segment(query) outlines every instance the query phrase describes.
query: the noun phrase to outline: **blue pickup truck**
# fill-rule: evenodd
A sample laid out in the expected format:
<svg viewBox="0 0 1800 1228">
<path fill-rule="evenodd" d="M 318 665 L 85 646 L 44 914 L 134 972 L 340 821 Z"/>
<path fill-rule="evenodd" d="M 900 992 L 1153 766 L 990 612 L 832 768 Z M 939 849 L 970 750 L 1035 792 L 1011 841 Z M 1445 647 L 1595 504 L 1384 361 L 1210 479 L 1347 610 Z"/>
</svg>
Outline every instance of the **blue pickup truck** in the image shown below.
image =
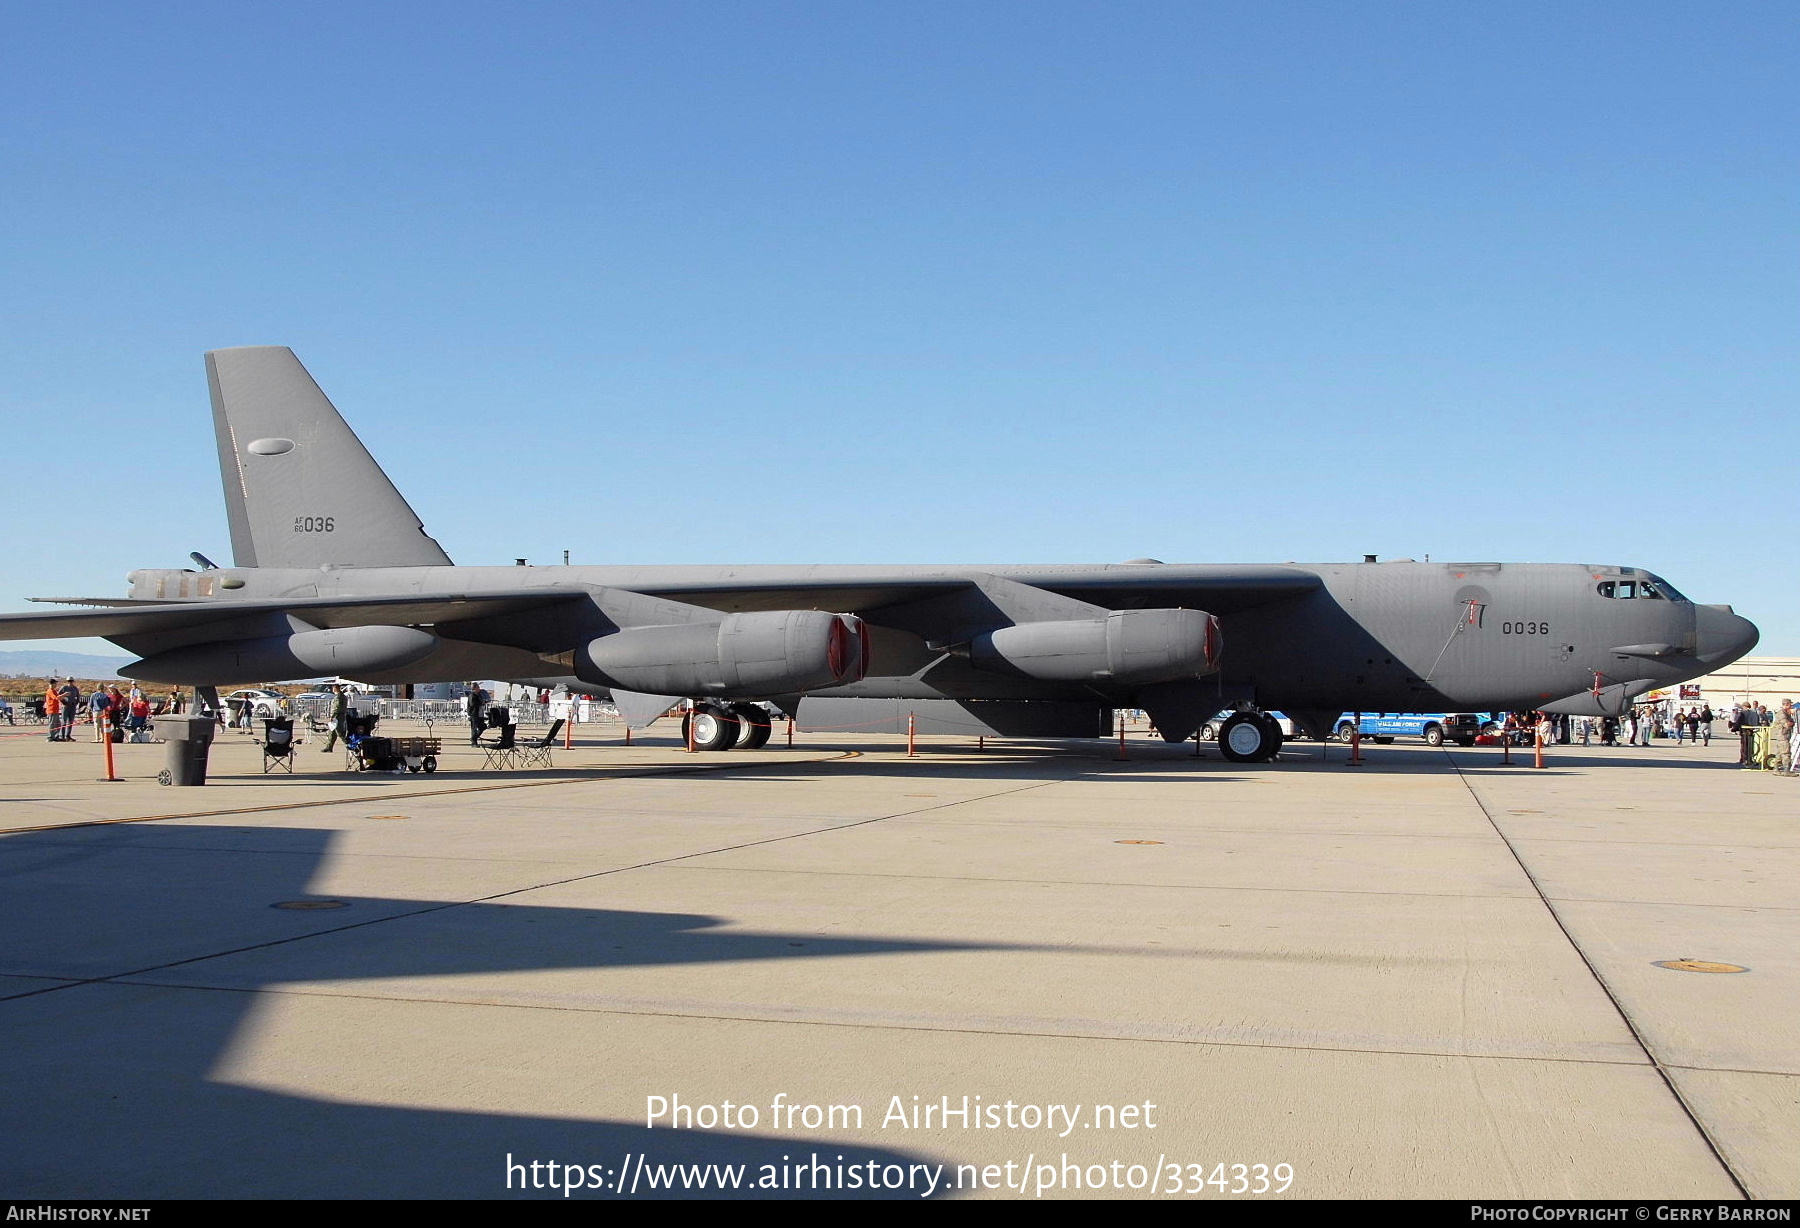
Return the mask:
<svg viewBox="0 0 1800 1228">
<path fill-rule="evenodd" d="M 1396 737 L 1421 737 L 1428 745 L 1439 746 L 1449 740 L 1463 746 L 1473 746 L 1478 735 L 1495 732 L 1500 727 L 1492 713 L 1362 713 L 1360 723 L 1362 738 L 1389 743 Z M 1356 727 L 1356 713 L 1343 713 L 1338 718 L 1334 731 L 1338 741 L 1349 742 Z"/>
</svg>

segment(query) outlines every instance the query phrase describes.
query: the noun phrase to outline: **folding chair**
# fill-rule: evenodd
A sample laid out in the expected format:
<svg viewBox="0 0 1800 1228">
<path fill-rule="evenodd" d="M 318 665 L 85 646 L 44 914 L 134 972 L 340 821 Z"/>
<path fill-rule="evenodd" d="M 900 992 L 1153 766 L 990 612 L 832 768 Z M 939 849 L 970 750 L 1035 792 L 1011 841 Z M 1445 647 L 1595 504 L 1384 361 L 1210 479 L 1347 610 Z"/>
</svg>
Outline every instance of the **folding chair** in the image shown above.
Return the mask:
<svg viewBox="0 0 1800 1228">
<path fill-rule="evenodd" d="M 540 738 L 518 745 L 516 758 L 519 766 L 527 768 L 534 766 L 551 768 L 551 749 L 561 729 L 565 723 L 565 719 L 559 718 L 551 725 L 546 733 Z"/>
<path fill-rule="evenodd" d="M 282 770 L 292 775 L 295 745 L 293 723 L 290 717 L 264 720 L 264 730 L 262 768 L 264 774 Z"/>
<path fill-rule="evenodd" d="M 502 770 L 518 765 L 522 750 L 516 745 L 516 724 L 510 723 L 501 727 L 498 739 L 492 742 L 483 741 L 479 744 L 484 751 L 484 759 L 483 770 L 491 768 Z"/>
</svg>

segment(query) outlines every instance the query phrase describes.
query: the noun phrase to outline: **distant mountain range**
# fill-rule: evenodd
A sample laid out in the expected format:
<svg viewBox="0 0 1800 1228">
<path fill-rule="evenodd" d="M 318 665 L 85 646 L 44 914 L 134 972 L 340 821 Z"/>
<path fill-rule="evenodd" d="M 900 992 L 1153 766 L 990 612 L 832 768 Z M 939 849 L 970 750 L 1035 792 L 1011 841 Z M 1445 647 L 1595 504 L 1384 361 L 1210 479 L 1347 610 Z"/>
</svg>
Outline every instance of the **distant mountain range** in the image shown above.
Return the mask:
<svg viewBox="0 0 1800 1228">
<path fill-rule="evenodd" d="M 0 651 L 0 676 L 44 676 L 108 679 L 117 677 L 117 669 L 135 658 L 39 650 Z"/>
</svg>

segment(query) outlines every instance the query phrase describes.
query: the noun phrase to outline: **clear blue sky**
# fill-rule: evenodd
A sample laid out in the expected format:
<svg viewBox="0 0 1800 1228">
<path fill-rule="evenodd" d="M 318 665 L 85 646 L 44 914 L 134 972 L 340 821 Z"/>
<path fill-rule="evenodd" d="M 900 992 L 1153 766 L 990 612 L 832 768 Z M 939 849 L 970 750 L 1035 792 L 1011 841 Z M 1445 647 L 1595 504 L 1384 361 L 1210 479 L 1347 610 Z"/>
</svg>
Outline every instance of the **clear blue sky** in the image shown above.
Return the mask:
<svg viewBox="0 0 1800 1228">
<path fill-rule="evenodd" d="M 37 4 L 0 8 L 0 404 L 13 483 L 0 572 L 0 610 L 33 595 L 121 594 L 126 570 L 229 555 L 200 356 L 209 347 L 293 345 L 457 562 L 739 562 L 1328 561 L 1381 556 L 1628 563 L 1656 569 L 1697 600 L 1730 602 L 1764 627 L 1763 653 L 1800 654 L 1794 538 L 1796 327 L 1800 322 L 1799 6 L 1789 3 L 1083 3 Z"/>
</svg>

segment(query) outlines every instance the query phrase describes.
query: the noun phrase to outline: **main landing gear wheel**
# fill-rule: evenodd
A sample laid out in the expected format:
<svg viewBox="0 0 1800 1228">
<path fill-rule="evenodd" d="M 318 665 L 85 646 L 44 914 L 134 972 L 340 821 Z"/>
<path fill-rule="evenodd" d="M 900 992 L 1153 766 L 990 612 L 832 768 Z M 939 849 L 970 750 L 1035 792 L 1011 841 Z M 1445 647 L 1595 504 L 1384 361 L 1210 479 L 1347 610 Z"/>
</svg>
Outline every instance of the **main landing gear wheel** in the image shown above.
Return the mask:
<svg viewBox="0 0 1800 1228">
<path fill-rule="evenodd" d="M 1278 724 L 1265 714 L 1240 712 L 1227 719 L 1222 728 L 1218 739 L 1221 752 L 1226 759 L 1235 762 L 1263 762 L 1273 759 L 1281 747 L 1282 737 Z"/>
<path fill-rule="evenodd" d="M 683 721 L 683 735 L 686 742 L 691 723 L 693 747 L 701 751 L 729 750 L 738 740 L 740 722 L 727 708 L 713 704 L 704 704 L 696 707 Z"/>
<path fill-rule="evenodd" d="M 772 731 L 773 715 L 766 709 L 756 704 L 738 704 L 732 706 L 731 711 L 738 721 L 741 729 L 734 748 L 742 750 L 752 750 L 761 748 L 769 741 Z"/>
</svg>

